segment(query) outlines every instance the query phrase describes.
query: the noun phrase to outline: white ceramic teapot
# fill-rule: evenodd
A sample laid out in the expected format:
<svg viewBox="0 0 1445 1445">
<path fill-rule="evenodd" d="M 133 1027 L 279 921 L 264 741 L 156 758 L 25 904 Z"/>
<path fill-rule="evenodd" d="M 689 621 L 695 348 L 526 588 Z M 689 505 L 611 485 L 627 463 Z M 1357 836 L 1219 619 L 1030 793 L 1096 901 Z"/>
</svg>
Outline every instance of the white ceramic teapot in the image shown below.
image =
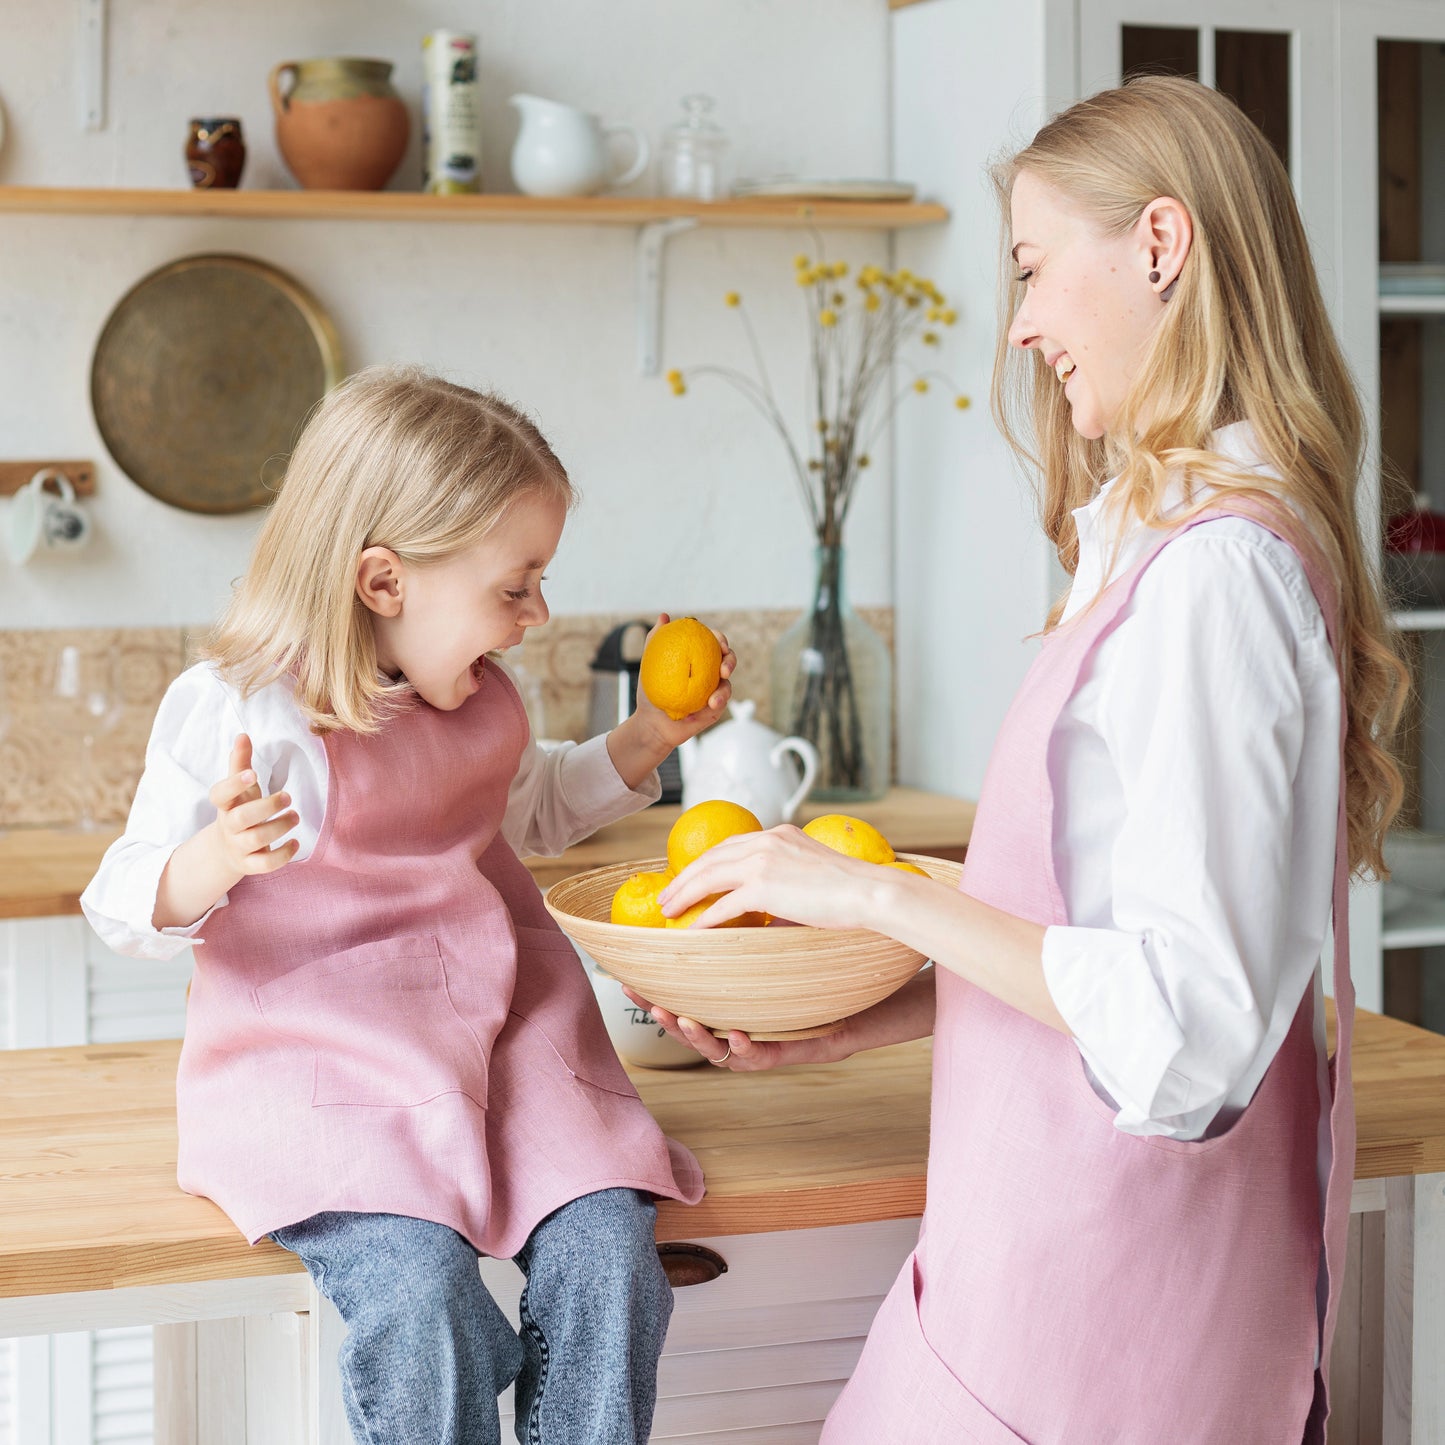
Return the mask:
<svg viewBox="0 0 1445 1445">
<path fill-rule="evenodd" d="M 540 197 L 588 196 L 605 188 L 622 186 L 636 179 L 647 166 L 651 151 L 645 137 L 632 125 L 603 126 L 596 116 L 564 104 L 528 94 L 516 94 L 508 102 L 520 112 L 521 124 L 511 155 L 511 174 L 522 193 Z M 616 133 L 630 136 L 636 153 L 632 164 L 619 170 L 609 152 L 608 139 Z"/>
<path fill-rule="evenodd" d="M 678 748 L 683 780 L 683 808 L 711 799 L 724 799 L 751 809 L 765 829 L 790 820 L 810 790 L 819 765 L 814 745 L 800 737 L 783 737 L 754 718 L 754 702 L 734 699 L 730 705 L 731 719 L 717 724 L 701 737 L 690 739 Z M 796 766 L 787 755 L 796 755 Z"/>
</svg>

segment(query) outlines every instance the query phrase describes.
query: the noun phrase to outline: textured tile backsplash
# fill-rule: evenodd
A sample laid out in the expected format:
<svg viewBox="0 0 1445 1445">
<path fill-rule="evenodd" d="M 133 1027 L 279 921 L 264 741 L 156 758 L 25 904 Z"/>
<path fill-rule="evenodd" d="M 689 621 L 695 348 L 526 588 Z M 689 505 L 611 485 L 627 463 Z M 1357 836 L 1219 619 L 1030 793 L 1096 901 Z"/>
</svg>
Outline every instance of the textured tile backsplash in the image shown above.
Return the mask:
<svg viewBox="0 0 1445 1445">
<path fill-rule="evenodd" d="M 201 631 L 175 628 L 0 630 L 0 827 L 42 826 L 65 827 L 76 823 L 87 794 L 92 815 L 101 823 L 122 823 L 143 764 L 145 745 L 155 712 L 168 683 L 191 662 Z M 584 736 L 591 678 L 588 665 L 603 634 L 633 614 L 557 616 L 531 634 L 515 657 L 540 684 L 547 735 L 579 740 Z M 798 615 L 795 611 L 713 611 L 705 620 L 724 631 L 740 657 L 733 690 L 737 697 L 756 701 L 758 718 L 770 722 L 769 669 L 773 643 Z M 56 660 L 67 645 L 78 648 L 84 658 L 115 658 L 114 689 L 118 702 L 105 717 L 112 725 L 95 733 L 91 779 L 86 783 L 76 704 L 56 698 Z M 892 609 L 864 609 L 860 613 L 892 645 Z"/>
</svg>

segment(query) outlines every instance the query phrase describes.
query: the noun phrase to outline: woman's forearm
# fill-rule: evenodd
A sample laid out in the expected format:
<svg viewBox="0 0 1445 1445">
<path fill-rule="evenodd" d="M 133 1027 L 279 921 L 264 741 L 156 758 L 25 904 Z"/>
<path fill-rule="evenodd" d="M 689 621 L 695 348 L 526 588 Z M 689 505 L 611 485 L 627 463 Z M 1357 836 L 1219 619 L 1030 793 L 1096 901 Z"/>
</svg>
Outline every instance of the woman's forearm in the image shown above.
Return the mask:
<svg viewBox="0 0 1445 1445">
<path fill-rule="evenodd" d="M 915 949 L 1014 1008 L 1067 1035 L 1071 1031 L 1054 1004 L 1046 984 L 1042 960 L 1045 927 L 995 908 L 932 881 L 891 869 L 880 869 L 878 873 L 894 875 L 877 879 L 867 908 L 872 918 L 867 925 Z"/>
<path fill-rule="evenodd" d="M 838 1047 L 837 1057 L 844 1058 L 855 1053 L 930 1036 L 934 1029 L 936 994 L 934 969 L 924 969 L 906 984 L 881 1002 L 847 1019 L 836 1040 Z"/>
</svg>

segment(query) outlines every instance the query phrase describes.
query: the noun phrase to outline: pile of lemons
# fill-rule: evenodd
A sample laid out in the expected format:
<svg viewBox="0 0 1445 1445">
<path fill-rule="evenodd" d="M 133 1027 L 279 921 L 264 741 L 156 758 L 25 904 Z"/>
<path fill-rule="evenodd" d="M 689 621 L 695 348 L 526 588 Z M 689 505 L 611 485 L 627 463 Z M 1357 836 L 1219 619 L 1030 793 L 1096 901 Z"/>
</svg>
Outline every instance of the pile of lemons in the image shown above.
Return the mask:
<svg viewBox="0 0 1445 1445">
<path fill-rule="evenodd" d="M 725 800 L 708 800 L 684 811 L 668 834 L 666 871 L 640 871 L 629 876 L 613 894 L 609 921 L 630 926 L 688 928 L 720 895 L 708 896 L 675 918 L 664 915 L 657 901 L 660 893 L 687 866 L 726 838 L 762 830 L 762 825 L 750 810 Z M 816 841 L 846 856 L 928 877 L 922 868 L 896 858 L 894 850 L 880 831 L 863 820 L 843 814 L 826 814 L 807 824 L 802 830 Z M 766 913 L 746 913 L 721 925 L 731 927 L 762 927 L 773 921 Z"/>
</svg>

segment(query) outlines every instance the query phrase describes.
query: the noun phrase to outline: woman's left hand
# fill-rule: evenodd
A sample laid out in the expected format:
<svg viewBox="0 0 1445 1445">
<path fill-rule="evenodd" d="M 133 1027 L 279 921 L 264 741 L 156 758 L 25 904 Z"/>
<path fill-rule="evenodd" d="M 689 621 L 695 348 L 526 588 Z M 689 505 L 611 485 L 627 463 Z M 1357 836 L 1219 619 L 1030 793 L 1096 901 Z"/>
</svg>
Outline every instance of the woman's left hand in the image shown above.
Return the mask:
<svg viewBox="0 0 1445 1445">
<path fill-rule="evenodd" d="M 658 897 L 665 914 L 675 916 L 712 894 L 724 895 L 693 923 L 693 927 L 715 926 L 746 912 L 760 911 L 802 925 L 844 929 L 876 926 L 876 920 L 886 917 L 888 890 L 904 877 L 899 872 L 840 854 L 815 841 L 797 827 L 782 825 L 764 832 L 735 835 L 715 845 L 685 869 Z"/>
</svg>

